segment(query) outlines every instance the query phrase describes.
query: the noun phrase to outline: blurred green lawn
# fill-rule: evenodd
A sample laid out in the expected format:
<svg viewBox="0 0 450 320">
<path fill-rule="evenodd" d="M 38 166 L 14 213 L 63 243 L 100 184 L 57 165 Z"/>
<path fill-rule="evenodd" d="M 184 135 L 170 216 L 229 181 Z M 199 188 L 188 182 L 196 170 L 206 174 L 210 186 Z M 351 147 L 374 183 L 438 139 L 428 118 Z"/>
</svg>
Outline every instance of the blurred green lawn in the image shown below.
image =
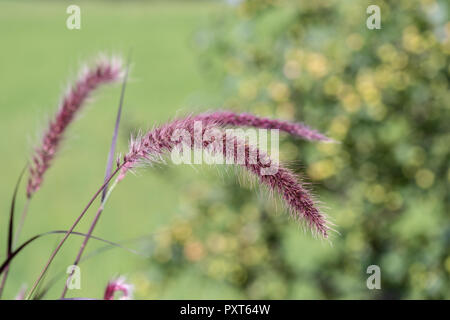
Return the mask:
<svg viewBox="0 0 450 320">
<path fill-rule="evenodd" d="M 208 102 L 209 108 L 221 101 L 217 94 L 220 84 L 209 82 L 200 74 L 193 39 L 196 30 L 212 16 L 223 13 L 223 6 L 214 2 L 127 2 L 88 1 L 76 2 L 81 8 L 81 30 L 67 30 L 65 23 L 67 2 L 41 1 L 36 5 L 35 1 L 0 1 L 0 31 L 2 42 L 0 53 L 0 137 L 2 180 L 0 187 L 0 248 L 5 248 L 8 210 L 14 183 L 47 121 L 56 109 L 61 93 L 76 75 L 81 62 L 90 61 L 100 52 L 126 55 L 133 50 L 131 79 L 126 94 L 119 151 L 125 152 L 129 129 L 140 127 L 145 128 L 175 116 L 177 112 L 187 112 L 208 108 L 198 102 Z M 66 141 L 53 166 L 46 176 L 44 185 L 33 200 L 21 239 L 24 240 L 37 233 L 58 229 L 67 229 L 101 183 L 111 137 L 120 88 L 101 88 L 80 119 L 69 130 Z M 176 215 L 180 205 L 177 199 L 183 192 L 183 183 L 176 183 L 196 175 L 195 170 L 177 170 L 177 181 L 168 181 L 155 170 L 141 170 L 137 177 L 131 176 L 120 185 L 110 201 L 94 234 L 112 241 L 118 241 L 152 233 Z M 100 298 L 107 281 L 116 274 L 132 274 L 139 266 L 146 268 L 142 259 L 120 249 L 115 249 L 99 255 L 82 265 L 82 289 L 69 295 Z M 47 260 L 59 237 L 50 236 L 33 244 L 14 261 L 4 297 L 13 298 L 23 284 L 30 286 Z M 195 291 L 197 298 L 231 297 L 231 294 L 216 286 L 208 291 L 204 291 L 203 284 L 187 273 L 186 277 L 169 286 L 163 298 L 188 298 Z M 81 240 L 73 238 L 64 246 L 49 275 L 62 271 L 72 262 Z M 63 287 L 60 280 L 48 297 L 56 297 Z M 25 192 L 23 182 L 18 205 L 18 215 L 23 204 Z M 87 222 L 95 212 L 91 211 L 78 230 L 87 231 Z M 102 246 L 91 240 L 88 251 Z"/>
</svg>

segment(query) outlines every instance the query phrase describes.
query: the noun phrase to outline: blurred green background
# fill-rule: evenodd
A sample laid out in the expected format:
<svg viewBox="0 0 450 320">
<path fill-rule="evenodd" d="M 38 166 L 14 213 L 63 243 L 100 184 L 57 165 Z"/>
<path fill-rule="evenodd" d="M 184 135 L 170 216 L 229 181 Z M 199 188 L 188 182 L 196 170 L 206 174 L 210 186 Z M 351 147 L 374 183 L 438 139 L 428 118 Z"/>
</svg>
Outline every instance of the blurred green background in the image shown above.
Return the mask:
<svg viewBox="0 0 450 320">
<path fill-rule="evenodd" d="M 125 152 L 130 133 L 153 126 L 181 114 L 223 108 L 304 122 L 339 140 L 341 144 L 317 144 L 281 137 L 281 159 L 310 183 L 338 230 L 330 243 L 312 238 L 287 217 L 279 203 L 240 179 L 241 174 L 218 167 L 162 166 L 139 170 L 136 176 L 131 175 L 116 188 L 94 234 L 123 244 L 151 257 L 145 258 L 117 248 L 96 254 L 81 265 L 82 289 L 69 291 L 69 296 L 100 298 L 109 279 L 124 274 L 135 287 L 135 298 L 152 299 L 381 299 L 450 298 L 449 149 L 449 64 L 450 42 L 449 4 L 445 1 L 345 1 L 233 0 L 227 1 L 75 1 L 81 8 L 81 31 L 65 28 L 67 1 L 0 1 L 0 141 L 2 177 L 0 188 L 0 248 L 6 247 L 6 230 L 12 187 L 49 117 L 55 110 L 62 91 L 74 77 L 81 62 L 92 61 L 99 52 L 127 55 L 133 49 L 131 78 L 126 92 L 119 150 Z M 43 188 L 34 196 L 21 240 L 25 240 L 36 233 L 68 228 L 102 181 L 120 92 L 119 86 L 101 89 L 68 133 L 64 146 L 47 174 Z M 14 261 L 4 296 L 12 299 L 23 285 L 31 285 L 55 246 L 59 236 L 49 236 L 34 243 Z M 82 239 L 71 237 L 47 275 L 46 283 L 72 263 Z M 366 29 L 366 8 L 373 3 L 381 7 L 381 30 Z M 381 267 L 381 290 L 369 290 L 366 285 L 368 265 Z M 57 298 L 64 284 L 60 278 L 45 298 Z M 77 230 L 86 232 L 95 207 Z M 88 249 L 91 253 L 104 246 L 92 240 Z M 25 202 L 23 189 L 17 207 Z M 144 235 L 144 239 L 126 241 Z"/>
</svg>

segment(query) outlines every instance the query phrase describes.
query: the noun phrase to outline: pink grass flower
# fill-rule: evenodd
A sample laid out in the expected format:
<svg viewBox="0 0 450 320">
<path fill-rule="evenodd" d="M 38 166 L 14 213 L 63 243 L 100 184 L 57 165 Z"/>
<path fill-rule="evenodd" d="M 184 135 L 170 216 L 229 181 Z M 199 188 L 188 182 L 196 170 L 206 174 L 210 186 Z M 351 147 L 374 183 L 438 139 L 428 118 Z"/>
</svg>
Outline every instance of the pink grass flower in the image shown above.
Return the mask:
<svg viewBox="0 0 450 320">
<path fill-rule="evenodd" d="M 184 119 L 176 120 L 153 129 L 143 136 L 131 141 L 129 153 L 124 156 L 121 170 L 118 180 L 123 179 L 127 171 L 136 167 L 141 163 L 151 164 L 161 161 L 164 155 L 180 145 L 181 141 L 173 140 L 174 133 L 179 130 L 183 130 L 189 133 L 191 138 L 190 147 L 200 146 L 204 149 L 209 149 L 212 154 L 220 153 L 227 159 L 232 158 L 233 162 L 240 165 L 257 178 L 261 184 L 266 186 L 271 191 L 278 191 L 281 195 L 292 216 L 297 220 L 304 220 L 313 232 L 327 239 L 329 227 L 325 216 L 321 213 L 309 192 L 299 180 L 294 173 L 278 164 L 278 170 L 272 174 L 263 174 L 261 170 L 269 168 L 274 164 L 267 154 L 260 152 L 258 148 L 247 144 L 235 136 L 223 134 L 221 143 L 202 139 L 208 130 L 218 129 L 219 122 L 214 120 L 203 122 L 201 135 L 195 132 L 195 122 L 199 120 L 194 115 Z M 232 147 L 235 152 L 242 143 L 245 147 L 244 162 L 239 163 L 238 152 L 228 153 L 227 145 Z M 251 161 L 250 157 L 256 154 L 257 161 Z"/>
<path fill-rule="evenodd" d="M 128 300 L 132 299 L 133 286 L 127 283 L 125 277 L 119 277 L 109 282 L 105 290 L 104 296 L 104 300 L 114 300 L 114 294 L 118 291 L 122 293 L 122 296 L 118 299 L 123 300 Z"/>
<path fill-rule="evenodd" d="M 30 167 L 30 174 L 27 187 L 27 197 L 31 198 L 34 193 L 39 189 L 43 181 L 44 174 L 48 170 L 55 155 L 60 146 L 64 132 L 94 90 L 104 84 L 119 81 L 123 73 L 121 62 L 117 59 L 109 59 L 101 58 L 93 68 L 85 69 L 77 81 L 67 92 L 63 97 L 58 111 L 55 116 L 50 122 L 44 134 L 40 145 L 35 150 Z"/>
<path fill-rule="evenodd" d="M 309 127 L 302 123 L 298 123 L 275 119 L 261 117 L 248 113 L 236 113 L 229 111 L 216 111 L 214 112 L 202 113 L 194 117 L 198 120 L 203 120 L 207 122 L 213 121 L 222 126 L 234 126 L 239 127 L 243 126 L 266 129 L 278 129 L 281 131 L 300 138 L 313 141 L 313 140 L 325 142 L 335 142 L 334 140 Z"/>
</svg>

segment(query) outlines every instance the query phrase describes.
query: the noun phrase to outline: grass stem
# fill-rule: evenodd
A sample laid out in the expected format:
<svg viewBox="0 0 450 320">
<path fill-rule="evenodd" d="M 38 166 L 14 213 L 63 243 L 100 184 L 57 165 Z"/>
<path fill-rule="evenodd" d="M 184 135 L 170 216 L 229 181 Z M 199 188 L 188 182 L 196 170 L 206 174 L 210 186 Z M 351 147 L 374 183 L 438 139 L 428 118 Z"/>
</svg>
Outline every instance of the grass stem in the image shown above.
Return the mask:
<svg viewBox="0 0 450 320">
<path fill-rule="evenodd" d="M 97 191 L 80 214 L 54 250 L 51 255 L 32 287 L 26 298 L 26 299 L 30 299 L 49 267 L 52 262 L 62 246 L 67 239 L 83 217 L 92 204 L 98 196 L 108 184 L 112 179 L 121 169 L 123 164 L 117 167 L 117 168 L 103 184 Z"/>
</svg>

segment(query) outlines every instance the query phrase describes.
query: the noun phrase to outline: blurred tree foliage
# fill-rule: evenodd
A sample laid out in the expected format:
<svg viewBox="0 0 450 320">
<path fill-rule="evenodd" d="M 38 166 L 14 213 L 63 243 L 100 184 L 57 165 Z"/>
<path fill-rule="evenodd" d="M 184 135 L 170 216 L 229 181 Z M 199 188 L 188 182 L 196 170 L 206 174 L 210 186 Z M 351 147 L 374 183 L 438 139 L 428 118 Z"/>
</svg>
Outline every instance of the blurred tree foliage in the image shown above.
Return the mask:
<svg viewBox="0 0 450 320">
<path fill-rule="evenodd" d="M 281 144 L 282 159 L 312 182 L 314 191 L 323 202 L 339 233 L 333 236 L 331 247 L 300 232 L 286 216 L 277 214 L 276 205 L 258 194 L 254 189 L 240 184 L 232 174 L 222 182 L 193 181 L 187 190 L 181 210 L 188 219 L 175 221 L 157 242 L 151 264 L 157 269 L 160 283 L 193 264 L 208 278 L 227 283 L 241 293 L 237 298 L 450 298 L 450 263 L 449 186 L 450 177 L 449 84 L 450 24 L 448 20 L 448 2 L 431 0 L 359 1 L 317 0 L 313 1 L 249 0 L 243 2 L 233 1 L 233 14 L 226 14 L 209 29 L 200 31 L 195 39 L 203 65 L 212 78 L 220 75 L 227 98 L 223 107 L 304 122 L 327 133 L 342 144 L 320 144 L 303 142 L 283 137 Z M 381 7 L 381 30 L 369 30 L 366 26 L 366 7 L 375 3 Z M 367 290 L 367 267 L 373 264 L 381 266 L 382 290 Z"/>
</svg>

